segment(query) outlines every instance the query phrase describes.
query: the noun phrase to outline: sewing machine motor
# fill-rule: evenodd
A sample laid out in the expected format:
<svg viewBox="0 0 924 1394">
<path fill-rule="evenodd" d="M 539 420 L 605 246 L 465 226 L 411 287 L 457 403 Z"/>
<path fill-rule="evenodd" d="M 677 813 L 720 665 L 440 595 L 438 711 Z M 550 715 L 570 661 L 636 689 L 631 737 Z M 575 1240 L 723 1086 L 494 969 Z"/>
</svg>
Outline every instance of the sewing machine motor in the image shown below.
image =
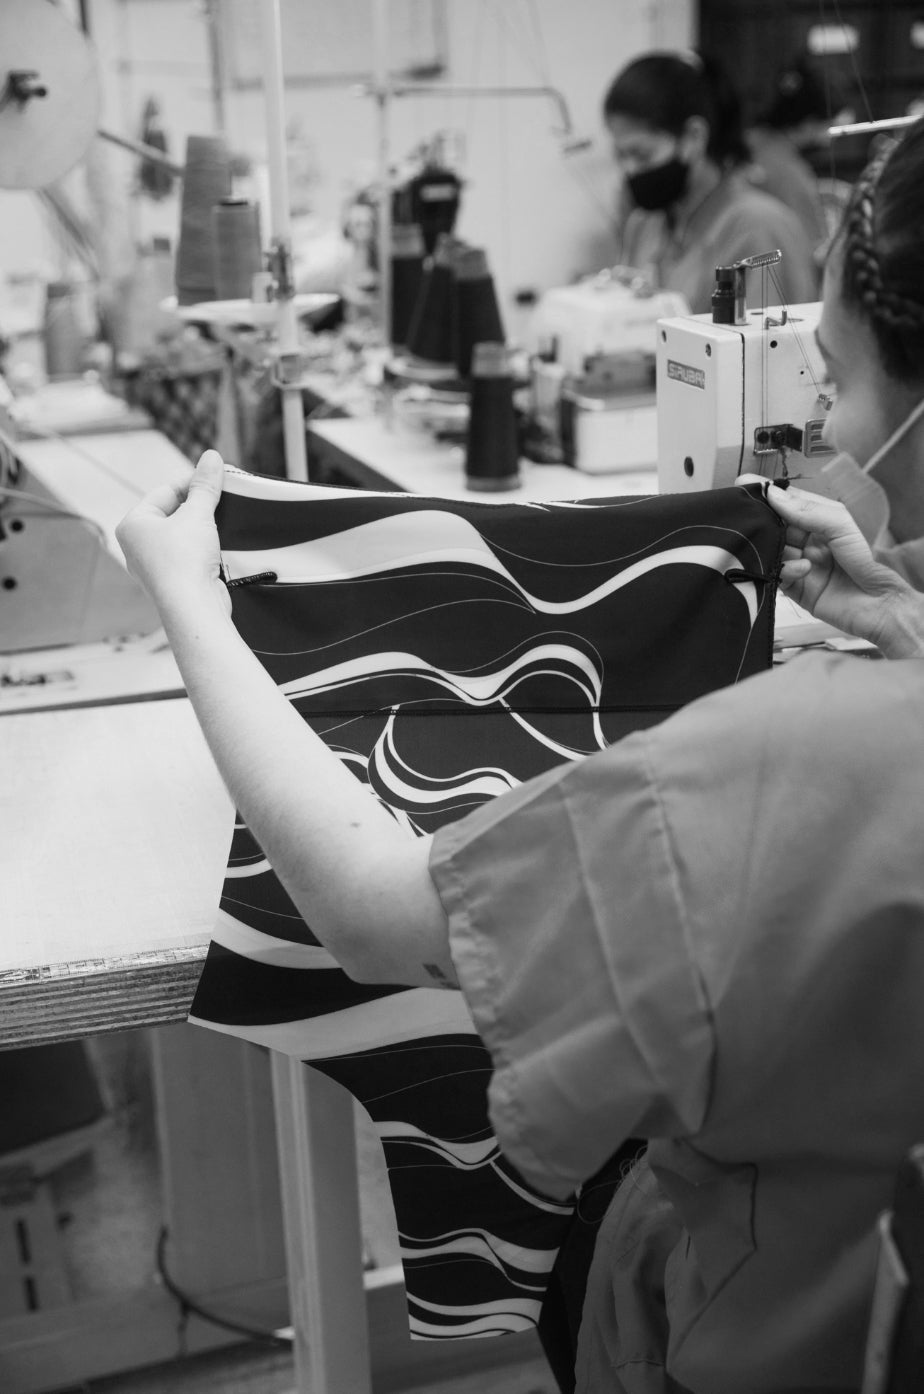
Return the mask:
<svg viewBox="0 0 924 1394">
<path fill-rule="evenodd" d="M 785 308 L 763 308 L 749 311 L 743 324 L 715 323 L 711 314 L 660 319 L 657 328 L 657 424 L 659 489 L 661 493 L 702 490 L 730 485 L 740 473 L 755 473 L 770 477 L 797 477 L 807 489 L 833 451 L 822 435 L 831 400 L 826 391 L 825 370 L 814 337 L 822 306 L 812 303 Z"/>
</svg>

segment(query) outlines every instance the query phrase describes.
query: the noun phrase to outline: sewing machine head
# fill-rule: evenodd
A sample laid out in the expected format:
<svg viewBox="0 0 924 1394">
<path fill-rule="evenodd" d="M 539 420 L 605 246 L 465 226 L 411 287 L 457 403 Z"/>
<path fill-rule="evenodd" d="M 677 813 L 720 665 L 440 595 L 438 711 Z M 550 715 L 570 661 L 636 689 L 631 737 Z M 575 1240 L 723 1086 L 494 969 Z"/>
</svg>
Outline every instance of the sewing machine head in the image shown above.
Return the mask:
<svg viewBox="0 0 924 1394">
<path fill-rule="evenodd" d="M 658 475 L 660 493 L 690 491 L 731 485 L 740 473 L 756 473 L 772 478 L 798 475 L 805 488 L 833 452 L 822 436 L 830 400 L 825 381 L 825 369 L 814 338 L 822 306 L 818 303 L 746 310 L 740 323 L 716 323 L 710 314 L 662 319 L 658 324 L 657 363 Z"/>
<path fill-rule="evenodd" d="M 662 317 L 683 315 L 690 308 L 682 295 L 668 291 L 655 291 L 644 276 L 628 268 L 612 267 L 576 284 L 548 290 L 538 301 L 526 338 L 531 354 L 534 421 L 552 453 L 533 458 L 563 459 L 584 472 L 603 473 L 653 470 L 656 456 L 655 376 L 657 324 Z"/>
<path fill-rule="evenodd" d="M 556 360 L 567 374 L 578 376 L 584 372 L 589 358 L 648 355 L 654 357 L 657 322 L 664 317 L 681 315 L 689 310 L 688 302 L 679 293 L 654 290 L 642 275 L 627 268 L 611 267 L 575 284 L 551 289 L 540 297 L 530 324 L 531 347 L 536 350 L 544 343 L 554 342 Z"/>
</svg>

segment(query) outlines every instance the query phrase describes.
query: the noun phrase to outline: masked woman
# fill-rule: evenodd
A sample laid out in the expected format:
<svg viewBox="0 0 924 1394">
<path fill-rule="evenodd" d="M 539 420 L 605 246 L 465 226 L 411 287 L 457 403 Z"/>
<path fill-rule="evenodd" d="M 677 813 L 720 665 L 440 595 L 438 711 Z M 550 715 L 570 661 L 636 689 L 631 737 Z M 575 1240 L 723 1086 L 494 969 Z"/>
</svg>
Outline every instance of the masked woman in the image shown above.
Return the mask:
<svg viewBox="0 0 924 1394">
<path fill-rule="evenodd" d="M 817 338 L 834 398 L 825 434 L 839 454 L 819 467 L 811 486 L 844 501 L 878 556 L 920 590 L 924 591 L 924 354 L 924 264 L 919 231 L 924 213 L 924 189 L 919 182 L 921 135 L 917 125 L 910 136 L 879 155 L 856 185 L 840 234 L 827 261 L 822 312 Z"/>
<path fill-rule="evenodd" d="M 776 199 L 754 188 L 742 171 L 751 158 L 744 136 L 738 98 L 714 61 L 694 53 L 654 52 L 633 61 L 614 80 L 604 98 L 603 115 L 612 138 L 614 155 L 624 179 L 630 209 L 624 221 L 620 261 L 644 274 L 655 288 L 682 292 L 694 314 L 708 311 L 715 282 L 715 268 L 770 251 L 781 250 L 782 259 L 767 282 L 767 303 L 801 303 L 817 299 L 818 279 L 812 244 L 796 216 Z"/>
<path fill-rule="evenodd" d="M 528 1182 L 551 1197 L 569 1197 L 632 1135 L 649 1138 L 646 1154 L 615 1193 L 597 1237 L 584 1303 L 575 1375 L 580 1394 L 842 1394 L 859 1389 L 876 1263 L 877 1216 L 891 1204 L 898 1163 L 924 1135 L 924 814 L 924 597 L 890 567 L 878 563 L 842 503 L 807 493 L 767 491 L 789 526 L 782 581 L 815 614 L 876 642 L 889 662 L 815 653 L 694 702 L 659 725 L 521 785 L 425 839 L 397 823 L 308 728 L 233 628 L 213 517 L 223 478 L 220 458 L 205 454 L 188 491 L 157 490 L 123 520 L 118 535 L 131 567 L 156 600 L 194 707 L 230 794 L 304 918 L 347 972 L 362 982 L 459 986 L 492 1057 L 491 1119 L 502 1149 Z M 904 469 L 919 500 L 924 430 L 915 410 L 924 394 L 924 260 L 918 240 L 924 171 L 924 125 L 916 126 L 862 184 L 827 265 L 822 339 L 837 393 L 829 427 L 835 447 L 862 464 L 903 431 L 878 468 Z"/>
</svg>

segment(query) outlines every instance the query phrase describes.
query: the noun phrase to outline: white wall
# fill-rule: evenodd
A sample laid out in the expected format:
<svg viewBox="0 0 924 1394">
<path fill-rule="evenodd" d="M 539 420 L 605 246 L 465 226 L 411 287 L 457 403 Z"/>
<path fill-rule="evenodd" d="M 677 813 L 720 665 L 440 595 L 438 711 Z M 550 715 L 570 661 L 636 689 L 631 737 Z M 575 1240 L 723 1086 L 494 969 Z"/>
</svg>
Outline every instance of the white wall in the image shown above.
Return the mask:
<svg viewBox="0 0 924 1394">
<path fill-rule="evenodd" d="M 600 104 L 607 83 L 629 57 L 656 44 L 675 46 L 690 43 L 691 0 L 534 0 L 449 0 L 449 82 L 462 85 L 551 85 L 562 90 L 576 135 L 592 140 L 591 150 L 567 156 L 554 130 L 559 118 L 554 105 L 545 98 L 486 98 L 402 97 L 391 105 L 390 148 L 397 160 L 438 129 L 460 129 L 466 149 L 464 197 L 458 230 L 463 238 L 487 248 L 495 276 L 506 291 L 559 284 L 579 273 L 606 264 L 614 254 L 609 219 L 613 204 L 614 172 L 600 118 Z M 287 110 L 314 144 L 322 178 L 316 196 L 320 211 L 334 215 L 348 186 L 373 170 L 377 132 L 373 102 L 346 91 L 293 89 L 287 95 Z M 259 93 L 237 95 L 231 106 L 231 136 L 235 143 L 259 153 L 262 139 L 262 99 Z M 536 43 L 531 11 L 538 17 L 542 41 Z"/>
<path fill-rule="evenodd" d="M 575 135 L 592 142 L 587 150 L 567 156 L 554 129 L 559 118 L 553 103 L 541 98 L 405 97 L 391 103 L 390 148 L 396 162 L 438 129 L 461 131 L 467 156 L 463 172 L 467 181 L 458 232 L 469 241 L 486 248 L 510 318 L 510 296 L 520 288 L 544 289 L 606 264 L 614 255 L 609 223 L 615 177 L 600 119 L 600 104 L 607 82 L 630 57 L 650 47 L 681 47 L 693 41 L 695 0 L 447 0 L 449 82 L 468 85 L 552 85 L 560 90 L 570 110 Z M 172 152 L 181 160 L 187 134 L 216 130 L 205 10 L 199 0 L 91 0 L 90 11 L 103 88 L 103 122 L 112 129 L 137 137 L 145 98 L 159 96 Z M 315 176 L 311 192 L 315 211 L 323 218 L 336 218 L 346 193 L 374 172 L 377 132 L 374 103 L 346 89 L 287 89 L 286 115 L 301 133 Z M 119 235 L 130 240 L 159 232 L 176 235 L 177 203 L 128 202 L 134 161 L 109 147 L 93 157 L 105 170 L 104 184 Z M 265 157 L 263 97 L 259 91 L 231 91 L 227 105 L 228 134 L 233 148 L 261 162 Z M 10 205 L 31 200 L 15 193 L 0 200 L 0 271 L 36 256 L 35 216 L 31 206 L 18 214 Z"/>
</svg>

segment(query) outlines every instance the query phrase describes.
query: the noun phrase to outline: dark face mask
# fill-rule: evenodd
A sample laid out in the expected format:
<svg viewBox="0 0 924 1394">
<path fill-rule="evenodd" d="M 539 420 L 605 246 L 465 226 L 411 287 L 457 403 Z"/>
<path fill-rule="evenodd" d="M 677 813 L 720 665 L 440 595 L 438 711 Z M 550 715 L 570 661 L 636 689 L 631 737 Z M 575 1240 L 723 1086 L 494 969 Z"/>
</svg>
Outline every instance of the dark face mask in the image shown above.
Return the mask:
<svg viewBox="0 0 924 1394">
<path fill-rule="evenodd" d="M 683 198 L 687 190 L 689 178 L 689 165 L 675 156 L 666 162 L 626 177 L 626 184 L 636 205 L 642 209 L 650 211 L 666 209 Z"/>
</svg>

